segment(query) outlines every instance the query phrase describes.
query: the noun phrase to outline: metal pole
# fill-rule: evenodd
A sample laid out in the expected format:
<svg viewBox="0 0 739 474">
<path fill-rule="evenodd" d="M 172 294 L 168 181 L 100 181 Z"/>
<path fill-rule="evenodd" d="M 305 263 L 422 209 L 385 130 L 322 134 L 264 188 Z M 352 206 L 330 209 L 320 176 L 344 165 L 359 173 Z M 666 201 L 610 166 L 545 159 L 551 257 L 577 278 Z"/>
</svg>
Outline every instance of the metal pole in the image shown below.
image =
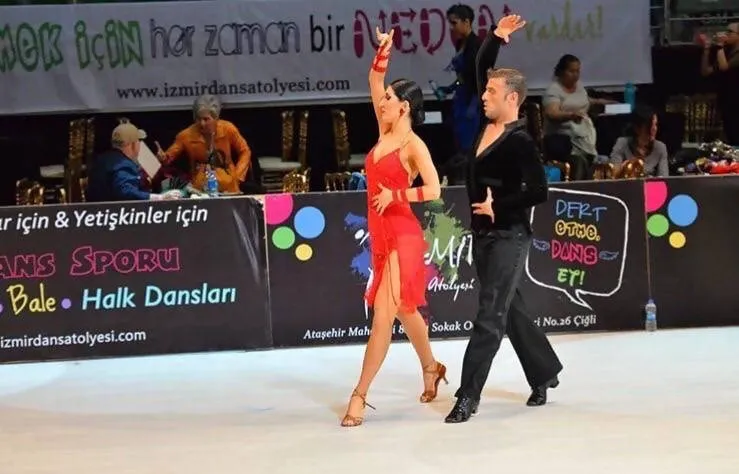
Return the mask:
<svg viewBox="0 0 739 474">
<path fill-rule="evenodd" d="M 662 45 L 669 45 L 672 40 L 672 33 L 671 26 L 672 22 L 671 11 L 671 0 L 663 0 L 663 28 L 662 32 L 663 38 Z"/>
</svg>

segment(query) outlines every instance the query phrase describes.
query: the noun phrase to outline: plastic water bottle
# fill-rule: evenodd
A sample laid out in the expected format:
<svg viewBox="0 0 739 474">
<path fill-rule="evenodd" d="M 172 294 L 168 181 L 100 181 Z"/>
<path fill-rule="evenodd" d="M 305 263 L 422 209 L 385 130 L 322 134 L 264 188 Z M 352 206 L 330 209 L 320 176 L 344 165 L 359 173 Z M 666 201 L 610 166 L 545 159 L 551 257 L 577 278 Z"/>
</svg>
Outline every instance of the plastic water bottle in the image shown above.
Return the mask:
<svg viewBox="0 0 739 474">
<path fill-rule="evenodd" d="M 446 95 L 443 89 L 440 88 L 437 83 L 434 80 L 430 80 L 428 81 L 433 92 L 437 99 L 437 100 L 442 101 L 445 99 Z"/>
<path fill-rule="evenodd" d="M 633 111 L 635 107 L 636 99 L 636 89 L 633 83 L 629 82 L 625 84 L 624 95 L 624 102 L 630 105 L 631 111 Z"/>
<path fill-rule="evenodd" d="M 218 197 L 218 184 L 215 171 L 211 165 L 208 165 L 206 169 L 206 192 L 209 196 L 214 197 Z"/>
<path fill-rule="evenodd" d="M 645 327 L 646 331 L 651 332 L 656 331 L 657 327 L 657 309 L 656 305 L 651 297 L 645 306 L 645 312 L 646 316 L 645 321 Z"/>
</svg>

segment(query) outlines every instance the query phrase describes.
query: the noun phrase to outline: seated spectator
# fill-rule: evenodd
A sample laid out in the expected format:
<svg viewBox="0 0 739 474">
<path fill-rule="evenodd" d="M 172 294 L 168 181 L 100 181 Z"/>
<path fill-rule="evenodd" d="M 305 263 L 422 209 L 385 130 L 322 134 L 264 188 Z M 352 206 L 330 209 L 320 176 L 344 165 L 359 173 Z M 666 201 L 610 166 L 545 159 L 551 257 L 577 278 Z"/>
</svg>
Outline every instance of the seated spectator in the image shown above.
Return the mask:
<svg viewBox="0 0 739 474">
<path fill-rule="evenodd" d="M 644 164 L 644 171 L 647 176 L 653 176 L 664 177 L 669 176 L 669 167 L 667 147 L 664 143 L 656 139 L 658 127 L 658 119 L 656 113 L 647 107 L 638 106 L 632 114 L 631 121 L 625 136 L 618 138 L 611 152 L 610 161 L 616 168 L 616 176 L 622 177 L 627 164 L 642 160 Z"/>
<path fill-rule="evenodd" d="M 158 149 L 158 157 L 163 164 L 168 164 L 180 158 L 187 158 L 191 185 L 199 190 L 203 190 L 206 182 L 205 170 L 208 164 L 214 167 L 220 193 L 240 193 L 240 186 L 245 180 L 251 164 L 251 151 L 247 143 L 234 124 L 220 118 L 221 104 L 217 97 L 210 95 L 204 95 L 195 100 L 193 107 L 194 124 L 183 130 L 176 136 L 175 141 L 166 151 Z"/>
<path fill-rule="evenodd" d="M 91 202 L 102 202 L 134 200 L 160 200 L 171 195 L 166 195 L 151 193 L 144 189 L 141 177 L 141 169 L 137 161 L 140 149 L 140 141 L 146 137 L 145 132 L 127 122 L 118 125 L 113 131 L 111 141 L 112 149 L 102 154 L 92 161 L 88 174 L 88 182 L 86 194 L 87 200 Z"/>
</svg>

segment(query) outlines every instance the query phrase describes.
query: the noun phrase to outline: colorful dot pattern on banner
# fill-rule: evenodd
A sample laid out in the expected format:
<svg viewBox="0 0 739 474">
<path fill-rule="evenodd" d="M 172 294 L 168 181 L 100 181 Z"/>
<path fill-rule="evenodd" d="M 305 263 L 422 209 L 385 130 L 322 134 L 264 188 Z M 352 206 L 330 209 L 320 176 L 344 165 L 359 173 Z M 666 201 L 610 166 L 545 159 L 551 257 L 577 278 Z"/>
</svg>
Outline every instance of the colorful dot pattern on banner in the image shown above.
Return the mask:
<svg viewBox="0 0 739 474">
<path fill-rule="evenodd" d="M 684 232 L 680 230 L 671 230 L 671 227 L 685 228 L 693 224 L 698 219 L 698 204 L 691 196 L 684 194 L 675 195 L 668 201 L 668 190 L 666 181 L 648 181 L 645 185 L 645 210 L 650 215 L 647 219 L 647 231 L 651 237 L 662 237 L 667 235 L 669 244 L 676 249 L 683 248 L 687 243 L 687 238 Z M 667 202 L 666 210 L 664 207 Z"/>
<path fill-rule="evenodd" d="M 309 260 L 312 256 L 313 251 L 309 245 L 305 244 L 301 244 L 296 247 L 295 252 L 296 257 L 298 260 L 305 261 Z"/>
<path fill-rule="evenodd" d="M 295 207 L 293 196 L 289 194 L 280 194 L 265 196 L 265 218 L 267 225 L 275 227 L 271 230 L 271 241 L 273 246 L 280 250 L 293 250 L 295 257 L 300 261 L 307 261 L 311 259 L 314 253 L 314 249 L 310 244 L 302 242 L 295 246 L 298 238 L 309 240 L 316 239 L 324 232 L 326 225 L 326 220 L 322 211 L 310 205 L 299 209 L 293 214 L 292 227 L 288 223 Z"/>
</svg>

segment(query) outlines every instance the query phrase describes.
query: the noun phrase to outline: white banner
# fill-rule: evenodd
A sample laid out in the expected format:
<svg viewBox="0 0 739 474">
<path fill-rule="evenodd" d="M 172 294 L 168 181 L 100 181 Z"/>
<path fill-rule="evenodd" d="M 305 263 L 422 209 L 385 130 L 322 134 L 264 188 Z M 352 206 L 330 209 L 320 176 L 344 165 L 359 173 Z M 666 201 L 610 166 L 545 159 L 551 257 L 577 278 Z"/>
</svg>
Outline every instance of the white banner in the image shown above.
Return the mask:
<svg viewBox="0 0 739 474">
<path fill-rule="evenodd" d="M 190 107 L 194 97 L 206 92 L 218 94 L 226 104 L 267 104 L 288 101 L 323 101 L 367 98 L 367 75 L 374 53 L 374 28 L 398 27 L 388 78 L 407 77 L 420 83 L 430 93 L 429 79 L 445 85 L 454 81 L 454 74 L 445 70 L 455 52 L 444 14 L 453 1 L 425 0 L 318 0 L 297 2 L 290 0 L 244 0 L 228 2 L 129 3 L 0 7 L 0 114 L 75 111 L 124 111 Z M 582 60 L 582 81 L 588 86 L 620 85 L 627 82 L 648 83 L 652 82 L 648 0 L 511 0 L 507 5 L 498 0 L 488 4 L 469 2 L 476 12 L 475 27 L 484 32 L 508 8 L 527 19 L 526 30 L 517 32 L 499 56 L 498 65 L 519 68 L 528 76 L 531 89 L 544 89 L 551 82 L 553 67 L 560 56 L 570 52 Z"/>
</svg>

